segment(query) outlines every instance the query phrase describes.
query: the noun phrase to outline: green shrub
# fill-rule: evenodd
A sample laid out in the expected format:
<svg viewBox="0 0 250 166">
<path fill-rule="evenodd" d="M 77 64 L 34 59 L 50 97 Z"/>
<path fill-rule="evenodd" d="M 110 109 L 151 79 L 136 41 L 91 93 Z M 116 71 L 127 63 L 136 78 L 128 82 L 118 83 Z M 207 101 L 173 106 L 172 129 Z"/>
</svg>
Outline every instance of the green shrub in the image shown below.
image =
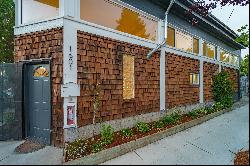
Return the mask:
<svg viewBox="0 0 250 166">
<path fill-rule="evenodd" d="M 148 124 L 143 122 L 138 122 L 140 123 L 137 123 L 136 127 L 138 131 L 142 133 L 146 133 L 146 132 L 150 131 L 150 128 Z"/>
<path fill-rule="evenodd" d="M 65 149 L 67 156 L 70 159 L 75 159 L 81 157 L 86 153 L 86 148 L 87 146 L 84 140 L 79 140 L 75 141 L 67 145 Z"/>
<path fill-rule="evenodd" d="M 133 136 L 133 133 L 132 129 L 126 128 L 128 129 L 122 129 L 120 132 L 123 138 L 128 138 Z"/>
<path fill-rule="evenodd" d="M 163 121 L 161 120 L 156 122 L 155 121 L 154 127 L 158 129 L 166 127 L 165 126 L 165 125 Z"/>
<path fill-rule="evenodd" d="M 100 152 L 103 148 L 104 143 L 102 142 L 98 142 L 92 145 L 92 152 L 95 153 Z"/>
<path fill-rule="evenodd" d="M 101 138 L 102 142 L 106 145 L 108 145 L 112 143 L 114 139 L 114 128 L 113 128 L 109 125 L 106 126 L 105 124 L 103 127 L 102 125 L 101 134 Z"/>
<path fill-rule="evenodd" d="M 233 88 L 233 84 L 229 77 L 229 74 L 226 72 L 224 71 L 218 74 L 213 76 L 213 80 L 212 89 L 215 102 L 218 102 L 224 106 L 224 108 L 228 108 L 232 107 L 233 103 L 233 95 L 234 91 Z"/>
<path fill-rule="evenodd" d="M 176 124 L 180 119 L 181 117 L 182 116 L 177 113 L 172 113 L 171 115 L 165 116 L 162 120 L 165 125 L 171 125 Z"/>
<path fill-rule="evenodd" d="M 224 105 L 219 102 L 218 102 L 216 103 L 212 106 L 212 107 L 215 112 L 218 111 L 223 110 L 224 109 Z"/>
<path fill-rule="evenodd" d="M 175 112 L 176 113 L 174 113 L 170 115 L 176 122 L 180 120 L 181 119 L 181 115 L 179 115 L 179 114 Z"/>
<path fill-rule="evenodd" d="M 191 111 L 193 112 L 189 112 L 188 115 L 194 119 L 198 117 L 200 115 L 195 111 Z"/>
<path fill-rule="evenodd" d="M 165 116 L 162 120 L 162 122 L 166 125 L 174 124 L 175 122 L 176 121 L 172 118 L 174 117 L 169 116 Z"/>
</svg>

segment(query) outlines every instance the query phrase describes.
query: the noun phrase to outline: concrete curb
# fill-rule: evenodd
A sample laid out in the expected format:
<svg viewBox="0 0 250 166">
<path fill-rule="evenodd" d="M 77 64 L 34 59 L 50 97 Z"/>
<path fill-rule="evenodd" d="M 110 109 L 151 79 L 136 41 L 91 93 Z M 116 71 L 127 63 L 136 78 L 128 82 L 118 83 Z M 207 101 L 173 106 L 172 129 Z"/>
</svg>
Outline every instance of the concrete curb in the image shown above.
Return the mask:
<svg viewBox="0 0 250 166">
<path fill-rule="evenodd" d="M 223 114 L 227 112 L 232 111 L 232 109 L 226 109 L 228 110 L 224 110 L 213 113 L 202 117 L 176 126 L 160 132 L 141 138 L 137 140 L 133 141 L 108 149 L 102 151 L 97 153 L 93 154 L 74 160 L 68 162 L 64 162 L 63 165 L 96 165 L 120 156 L 137 149 L 162 139 L 166 137 L 177 133 L 184 130 L 200 124 L 213 118 Z"/>
</svg>

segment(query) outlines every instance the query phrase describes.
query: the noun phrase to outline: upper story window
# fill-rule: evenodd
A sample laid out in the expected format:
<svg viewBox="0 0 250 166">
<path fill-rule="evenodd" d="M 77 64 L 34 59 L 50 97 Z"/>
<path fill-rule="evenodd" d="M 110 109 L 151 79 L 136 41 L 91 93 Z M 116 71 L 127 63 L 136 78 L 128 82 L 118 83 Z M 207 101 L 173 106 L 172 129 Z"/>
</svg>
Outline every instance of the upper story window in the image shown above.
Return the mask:
<svg viewBox="0 0 250 166">
<path fill-rule="evenodd" d="M 235 55 L 231 54 L 226 51 L 222 49 L 220 51 L 220 61 L 232 64 L 233 65 L 234 65 L 238 66 L 239 64 L 239 57 Z"/>
<path fill-rule="evenodd" d="M 225 51 L 221 49 L 220 52 L 220 61 L 224 62 L 228 62 L 229 64 L 230 58 L 230 54 Z"/>
<path fill-rule="evenodd" d="M 21 23 L 24 24 L 38 21 L 43 20 L 48 18 L 52 18 L 58 16 L 59 16 L 59 0 L 22 0 L 22 19 Z"/>
<path fill-rule="evenodd" d="M 174 47 L 175 47 L 175 29 L 170 27 L 168 27 L 167 32 L 167 45 Z"/>
<path fill-rule="evenodd" d="M 203 55 L 213 59 L 215 59 L 216 49 L 216 47 L 214 45 L 206 43 L 205 41 L 203 44 Z"/>
<path fill-rule="evenodd" d="M 195 38 L 193 38 L 193 53 L 198 54 L 199 54 L 199 39 Z"/>
<path fill-rule="evenodd" d="M 185 33 L 181 32 L 177 30 L 176 33 L 176 48 L 177 48 L 181 49 L 185 51 L 192 52 L 193 50 L 192 46 L 193 48 L 193 45 L 192 36 L 189 35 Z"/>
<path fill-rule="evenodd" d="M 184 33 L 171 27 L 168 27 L 167 34 L 167 45 L 178 48 L 179 49 L 189 52 L 196 53 L 194 54 L 199 54 L 199 39 L 195 38 L 190 35 L 186 33 Z"/>
<path fill-rule="evenodd" d="M 80 18 L 83 20 L 104 26 L 110 28 L 123 32 L 143 38 L 155 41 L 157 37 L 158 22 L 148 18 L 140 14 L 129 9 L 112 2 L 109 0 L 80 0 Z"/>
</svg>

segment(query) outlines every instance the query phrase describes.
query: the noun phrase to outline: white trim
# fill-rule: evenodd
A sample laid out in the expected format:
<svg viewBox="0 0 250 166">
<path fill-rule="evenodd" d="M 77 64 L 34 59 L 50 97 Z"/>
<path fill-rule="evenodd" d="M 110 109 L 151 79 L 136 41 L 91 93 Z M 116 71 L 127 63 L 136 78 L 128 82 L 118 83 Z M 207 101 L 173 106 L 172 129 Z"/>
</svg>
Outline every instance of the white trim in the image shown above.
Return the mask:
<svg viewBox="0 0 250 166">
<path fill-rule="evenodd" d="M 59 17 L 51 19 L 48 20 L 45 20 L 37 22 L 26 24 L 15 27 L 14 28 L 14 35 L 20 35 L 22 34 L 34 32 L 41 31 L 49 29 L 63 27 L 63 18 Z"/>
<path fill-rule="evenodd" d="M 204 64 L 203 60 L 200 60 L 199 79 L 200 84 L 198 85 L 200 85 L 199 90 L 200 91 L 199 94 L 199 100 L 202 105 L 204 102 Z"/>
<path fill-rule="evenodd" d="M 166 111 L 166 69 L 166 57 L 165 48 L 163 47 L 161 47 L 160 60 L 160 110 L 161 112 Z M 158 35 L 159 33 L 158 43 L 161 44 L 165 39 L 165 22 L 163 21 L 159 21 L 158 26 Z"/>
<path fill-rule="evenodd" d="M 15 6 L 15 26 L 17 26 L 21 25 L 21 18 L 22 20 L 21 16 L 23 15 L 21 13 L 22 9 L 21 8 L 22 4 L 21 6 L 22 1 L 20 0 L 14 0 Z"/>
<path fill-rule="evenodd" d="M 133 35 L 118 31 L 111 28 L 109 28 L 96 24 L 81 20 L 77 20 L 73 18 L 67 17 L 63 18 L 69 22 L 67 23 L 74 25 L 76 29 L 81 31 L 106 37 L 110 38 L 124 42 L 127 42 L 133 44 L 144 46 L 150 48 L 155 48 L 157 45 L 157 41 L 153 41 L 135 36 Z"/>
<path fill-rule="evenodd" d="M 63 85 L 61 85 L 61 87 L 65 87 L 69 89 L 73 89 L 77 91 L 73 94 L 80 95 L 80 89 L 78 84 L 77 83 L 77 31 L 76 27 L 67 20 L 64 20 L 63 41 L 63 69 Z M 68 97 L 64 97 L 64 128 L 77 128 L 77 96 L 70 96 Z M 73 126 L 68 126 L 67 123 L 67 104 L 72 102 L 76 104 L 76 105 L 74 117 L 75 117 L 75 121 Z M 74 88 L 77 87 L 79 88 Z"/>
</svg>

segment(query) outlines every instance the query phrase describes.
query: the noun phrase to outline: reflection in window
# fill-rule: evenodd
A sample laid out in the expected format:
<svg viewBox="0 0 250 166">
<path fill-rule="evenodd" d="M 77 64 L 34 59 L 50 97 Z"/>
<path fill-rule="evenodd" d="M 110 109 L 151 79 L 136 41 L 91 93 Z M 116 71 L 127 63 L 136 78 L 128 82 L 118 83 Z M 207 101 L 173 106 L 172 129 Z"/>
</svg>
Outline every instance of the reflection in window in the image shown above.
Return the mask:
<svg viewBox="0 0 250 166">
<path fill-rule="evenodd" d="M 134 56 L 128 55 L 124 55 L 123 58 L 123 99 L 133 99 L 134 97 Z"/>
<path fill-rule="evenodd" d="M 22 0 L 22 24 L 33 22 L 55 17 L 59 15 L 59 0 Z"/>
<path fill-rule="evenodd" d="M 167 32 L 167 45 L 174 47 L 175 47 L 175 29 L 174 29 L 170 27 L 168 27 Z"/>
<path fill-rule="evenodd" d="M 182 32 L 178 31 L 176 31 L 176 48 L 177 48 L 181 49 L 185 51 L 192 52 L 193 50 L 192 51 L 193 47 L 193 40 L 191 36 Z"/>
<path fill-rule="evenodd" d="M 195 73 L 190 73 L 190 84 L 193 85 L 199 85 L 199 74 Z"/>
<path fill-rule="evenodd" d="M 213 44 L 209 44 L 205 42 L 203 44 L 203 55 L 213 59 L 215 59 L 215 46 L 211 45 Z"/>
<path fill-rule="evenodd" d="M 37 67 L 34 72 L 33 76 L 36 77 L 49 77 L 49 73 L 47 69 L 41 66 L 39 67 Z"/>
<path fill-rule="evenodd" d="M 199 39 L 193 38 L 193 53 L 198 54 L 199 54 Z"/>
<path fill-rule="evenodd" d="M 152 40 L 156 40 L 157 29 L 158 25 L 157 21 L 153 21 L 152 19 L 149 19 L 133 11 L 124 7 L 118 5 L 108 0 L 81 0 L 80 3 L 80 15 L 81 19 L 90 22 L 97 24 L 127 33 L 143 38 L 149 39 Z"/>
<path fill-rule="evenodd" d="M 229 62 L 230 60 L 230 54 L 223 50 L 221 50 L 220 53 L 220 61 L 225 62 Z"/>
</svg>

